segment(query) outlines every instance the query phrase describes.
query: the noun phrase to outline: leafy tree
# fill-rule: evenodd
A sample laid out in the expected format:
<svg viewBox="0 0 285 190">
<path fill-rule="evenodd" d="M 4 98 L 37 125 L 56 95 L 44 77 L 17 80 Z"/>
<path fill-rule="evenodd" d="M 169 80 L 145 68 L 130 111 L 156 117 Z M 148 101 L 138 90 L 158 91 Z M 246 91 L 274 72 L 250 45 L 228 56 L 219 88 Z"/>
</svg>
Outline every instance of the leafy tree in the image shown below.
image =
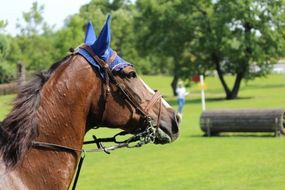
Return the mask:
<svg viewBox="0 0 285 190">
<path fill-rule="evenodd" d="M 8 53 L 9 55 L 10 47 L 10 40 L 8 36 L 0 33 L 0 84 L 9 82 L 14 79 L 15 75 L 15 73 L 13 73 L 13 70 L 7 62 L 6 60 Z M 7 22 L 3 21 L 0 20 L 0 31 L 5 29 L 6 25 L 7 27 Z"/>
<path fill-rule="evenodd" d="M 2 83 L 6 83 L 13 79 L 13 74 L 9 71 L 11 71 L 9 67 L 9 66 L 5 60 L 10 48 L 10 42 L 7 36 L 3 34 L 0 34 L 0 84 Z"/>
<path fill-rule="evenodd" d="M 83 18 L 82 18 L 78 15 L 74 15 L 66 19 L 66 26 L 61 29 L 54 34 L 54 40 L 55 46 L 54 55 L 55 59 L 59 59 L 63 57 L 63 56 L 67 54 L 70 48 L 74 48 L 82 43 L 84 38 L 84 29 L 85 31 L 84 25 L 85 23 Z"/>
<path fill-rule="evenodd" d="M 1 31 L 1 30 L 5 29 L 5 28 L 7 25 L 8 24 L 7 21 L 1 20 L 0 20 L 0 33 Z"/>
<path fill-rule="evenodd" d="M 136 66 L 143 64 L 135 48 L 135 35 L 133 31 L 133 20 L 135 12 L 135 8 L 131 1 L 121 0 L 107 0 L 92 0 L 91 2 L 81 7 L 79 13 L 71 16 L 65 20 L 65 27 L 56 33 L 56 49 L 59 49 L 57 56 L 61 56 L 66 53 L 69 48 L 77 46 L 83 42 L 86 25 L 88 21 L 92 22 L 97 35 L 99 34 L 108 14 L 112 14 L 112 36 L 111 45 L 113 49 L 117 51 L 117 53 L 125 59 L 132 63 L 136 63 Z"/>
<path fill-rule="evenodd" d="M 173 76 L 173 79 L 171 84 L 174 96 L 176 94 L 175 89 L 178 81 L 181 76 L 185 66 L 185 61 L 188 57 L 186 49 L 189 45 L 188 44 L 192 38 L 192 34 L 191 29 L 188 24 L 191 14 L 191 10 L 184 8 L 186 1 L 182 5 L 181 1 L 173 1 L 161 0 L 157 1 L 147 0 L 138 0 L 137 5 L 138 13 L 135 20 L 135 24 L 136 34 L 138 35 L 137 44 L 141 54 L 146 55 L 156 55 L 161 60 L 159 65 L 161 68 L 168 69 Z"/>
<path fill-rule="evenodd" d="M 92 21 L 95 27 L 97 35 L 99 35 L 99 31 L 100 32 L 107 15 L 110 14 L 112 15 L 112 36 L 111 45 L 113 49 L 117 51 L 118 54 L 127 60 L 133 62 L 137 62 L 136 57 L 138 57 L 136 50 L 134 48 L 134 40 L 135 36 L 133 32 L 133 19 L 135 12 L 134 5 L 128 0 L 115 0 L 111 1 L 101 0 L 92 0 L 88 5 L 81 7 L 79 15 L 87 21 L 88 20 Z"/>
<path fill-rule="evenodd" d="M 34 2 L 31 7 L 30 11 L 23 13 L 24 24 L 18 24 L 17 27 L 21 32 L 14 40 L 15 45 L 12 47 L 16 49 L 15 55 L 11 55 L 11 59 L 15 60 L 15 57 L 20 61 L 26 64 L 28 70 L 36 71 L 41 70 L 45 68 L 50 65 L 53 59 L 53 55 L 52 53 L 54 49 L 53 47 L 53 43 L 52 28 L 48 26 L 48 25 L 44 20 L 42 14 L 45 6 L 39 6 L 37 2 Z"/>
<path fill-rule="evenodd" d="M 196 8 L 197 16 L 195 16 L 192 25 L 195 35 L 191 43 L 191 48 L 190 52 L 195 56 L 195 63 L 199 68 L 203 68 L 204 72 L 209 69 L 215 69 L 217 73 L 226 94 L 226 99 L 233 99 L 237 98 L 242 79 L 253 79 L 268 74 L 273 63 L 284 54 L 285 46 L 284 42 L 285 32 L 284 28 L 285 4 L 283 0 L 277 0 L 273 1 L 267 0 L 245 0 L 241 1 L 235 0 L 230 1 L 222 0 L 213 2 L 204 2 L 204 4 L 193 3 L 192 5 Z M 224 78 L 227 73 L 235 76 L 235 81 L 231 89 Z"/>
<path fill-rule="evenodd" d="M 0 61 L 2 61 L 7 55 L 9 51 L 10 46 L 9 41 L 7 36 L 3 34 L 0 34 Z"/>
<path fill-rule="evenodd" d="M 1 62 L 6 55 L 7 55 L 9 47 L 9 43 L 7 39 L 7 36 L 3 34 L 0 33 L 0 60 Z M 1 30 L 1 29 L 5 29 L 5 28 L 7 24 L 5 21 L 0 20 L 0 32 Z"/>
<path fill-rule="evenodd" d="M 207 71 L 216 70 L 225 91 L 227 99 L 233 99 L 237 97 L 241 81 L 244 79 L 253 79 L 267 74 L 275 60 L 284 54 L 284 9 L 285 5 L 284 0 L 245 0 L 241 1 L 237 0 L 218 0 L 214 1 L 208 0 L 199 0 L 201 1 L 189 0 L 172 1 L 162 0 L 157 1 L 145 0 L 137 0 L 137 6 L 139 14 L 136 20 L 137 27 L 137 31 L 140 35 L 139 42 L 139 46 L 141 50 L 149 54 L 157 53 L 164 57 L 169 55 L 173 60 L 173 67 L 169 66 L 173 73 L 174 78 L 172 87 L 174 88 L 177 80 L 180 77 L 186 78 L 193 73 L 206 74 Z M 229 87 L 224 77 L 227 74 L 235 75 L 236 79 L 232 88 Z"/>
</svg>

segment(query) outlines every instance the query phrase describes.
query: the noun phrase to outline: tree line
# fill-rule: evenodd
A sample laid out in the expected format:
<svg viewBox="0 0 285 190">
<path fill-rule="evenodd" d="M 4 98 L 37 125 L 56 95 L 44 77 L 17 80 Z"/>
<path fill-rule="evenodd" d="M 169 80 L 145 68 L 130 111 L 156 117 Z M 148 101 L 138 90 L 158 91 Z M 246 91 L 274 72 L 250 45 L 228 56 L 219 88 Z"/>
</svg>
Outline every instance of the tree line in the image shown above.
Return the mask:
<svg viewBox="0 0 285 190">
<path fill-rule="evenodd" d="M 276 61 L 284 56 L 285 50 L 285 0 L 181 0 L 177 1 L 163 0 L 154 1 L 150 0 L 92 0 L 91 2 L 81 7 L 79 13 L 72 15 L 65 19 L 64 26 L 57 30 L 46 23 L 42 15 L 44 7 L 36 2 L 33 3 L 29 11 L 23 13 L 23 22 L 17 25 L 18 34 L 14 36 L 4 33 L 7 21 L 0 21 L 0 83 L 5 83 L 15 79 L 15 70 L 17 62 L 24 62 L 28 72 L 36 72 L 47 68 L 53 63 L 65 56 L 70 48 L 76 47 L 82 43 L 87 22 L 91 21 L 95 27 L 95 32 L 99 33 L 107 14 L 112 14 L 112 41 L 111 47 L 126 60 L 134 64 L 139 73 L 152 75 L 157 74 L 164 74 L 174 76 L 171 85 L 174 90 L 178 80 L 191 81 L 192 76 L 201 74 L 206 76 L 215 72 L 219 78 L 224 89 L 226 99 L 237 99 L 241 81 L 248 80 L 267 75 Z M 232 75 L 236 78 L 232 86 L 224 77 L 228 75 Z"/>
</svg>

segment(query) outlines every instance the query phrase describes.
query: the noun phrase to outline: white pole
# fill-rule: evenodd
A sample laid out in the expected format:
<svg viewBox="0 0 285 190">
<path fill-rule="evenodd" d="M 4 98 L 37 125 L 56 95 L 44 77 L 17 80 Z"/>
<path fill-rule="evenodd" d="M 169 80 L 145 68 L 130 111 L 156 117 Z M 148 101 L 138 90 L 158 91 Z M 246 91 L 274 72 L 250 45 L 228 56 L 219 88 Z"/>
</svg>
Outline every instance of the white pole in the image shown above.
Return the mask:
<svg viewBox="0 0 285 190">
<path fill-rule="evenodd" d="M 205 111 L 206 110 L 205 97 L 205 92 L 204 91 L 205 87 L 204 83 L 204 79 L 203 75 L 200 75 L 200 79 L 201 91 L 201 97 L 202 107 L 202 111 Z"/>
<path fill-rule="evenodd" d="M 283 67 L 284 77 L 284 87 L 285 85 L 285 69 Z"/>
</svg>

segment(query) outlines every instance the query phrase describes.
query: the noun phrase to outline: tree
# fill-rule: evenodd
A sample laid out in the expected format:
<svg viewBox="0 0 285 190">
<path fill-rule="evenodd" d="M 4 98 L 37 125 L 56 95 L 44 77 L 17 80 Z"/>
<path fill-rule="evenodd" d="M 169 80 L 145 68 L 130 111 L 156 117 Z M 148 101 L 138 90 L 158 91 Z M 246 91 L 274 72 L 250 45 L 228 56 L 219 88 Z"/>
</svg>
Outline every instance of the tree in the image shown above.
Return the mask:
<svg viewBox="0 0 285 190">
<path fill-rule="evenodd" d="M 11 47 L 10 42 L 10 40 L 8 36 L 0 33 L 0 84 L 9 82 L 14 79 L 15 75 L 15 73 L 13 73 L 13 69 L 11 69 L 11 66 L 7 63 L 6 59 L 9 53 Z M 5 29 L 6 25 L 7 27 L 7 22 L 0 20 L 0 31 Z"/>
<path fill-rule="evenodd" d="M 8 52 L 9 54 L 10 46 L 10 41 L 6 35 L 2 34 L 0 34 L 0 84 L 9 82 L 14 79 L 14 74 L 11 70 L 11 67 L 7 63 L 6 59 Z"/>
<path fill-rule="evenodd" d="M 137 6 L 140 14 L 137 18 L 137 28 L 140 35 L 140 49 L 149 53 L 157 53 L 163 56 L 170 56 L 173 60 L 174 66 L 168 69 L 172 69 L 174 77 L 173 85 L 179 76 L 186 78 L 193 73 L 206 74 L 207 71 L 216 70 L 225 91 L 227 100 L 237 98 L 242 79 L 253 79 L 267 74 L 270 70 L 272 63 L 284 53 L 284 9 L 285 5 L 284 0 L 246 0 L 242 1 L 236 0 L 229 1 L 225 0 L 199 0 L 201 1 L 189 0 L 172 1 L 162 0 L 157 1 L 145 0 L 137 0 Z M 236 79 L 232 88 L 229 87 L 224 77 L 228 74 L 234 75 Z"/>
<path fill-rule="evenodd" d="M 5 28 L 7 25 L 8 24 L 7 21 L 1 20 L 0 21 L 0 33 L 4 28 L 5 30 Z"/>
<path fill-rule="evenodd" d="M 179 78 L 181 78 L 184 71 L 186 60 L 190 58 L 186 50 L 189 45 L 188 44 L 192 38 L 192 32 L 188 25 L 192 10 L 183 8 L 185 4 L 187 5 L 186 0 L 183 5 L 180 1 L 172 1 L 162 0 L 158 1 L 146 0 L 137 0 L 137 11 L 138 13 L 135 19 L 135 31 L 138 36 L 137 41 L 137 46 L 141 54 L 150 56 L 151 55 L 157 55 L 164 64 L 159 64 L 163 69 L 168 69 L 173 76 L 173 79 L 171 85 L 173 90 L 173 94 L 176 95 L 175 89 Z"/>
<path fill-rule="evenodd" d="M 24 24 L 17 24 L 17 28 L 21 31 L 20 34 L 15 37 L 14 42 L 15 43 L 13 47 L 15 51 L 15 55 L 10 56 L 11 59 L 16 59 L 13 57 L 17 57 L 18 61 L 20 61 L 26 64 L 28 70 L 37 71 L 41 70 L 45 68 L 50 65 L 53 60 L 53 53 L 54 49 L 53 44 L 52 28 L 48 26 L 48 25 L 44 20 L 42 14 L 44 10 L 44 6 L 39 6 L 37 2 L 33 2 L 31 9 L 27 12 L 23 13 Z"/>
<path fill-rule="evenodd" d="M 3 61 L 7 55 L 9 51 L 10 45 L 10 43 L 7 36 L 3 34 L 0 34 L 0 61 Z"/>
<path fill-rule="evenodd" d="M 273 1 L 265 0 L 246 0 L 242 1 L 234 0 L 233 1 L 219 0 L 220 1 L 204 3 L 204 7 L 198 4 L 193 5 L 196 9 L 197 15 L 191 25 L 195 30 L 195 37 L 191 44 L 191 48 L 190 52 L 195 56 L 195 63 L 199 68 L 203 68 L 204 72 L 208 69 L 215 69 L 217 73 L 226 94 L 226 99 L 233 99 L 237 98 L 242 79 L 253 79 L 268 74 L 273 63 L 284 54 L 284 31 L 284 18 L 285 14 L 284 9 L 285 4 L 283 0 L 277 0 Z M 235 81 L 231 89 L 223 76 L 230 74 L 235 76 Z"/>
<path fill-rule="evenodd" d="M 87 22 L 90 21 L 92 22 L 97 35 L 99 34 L 108 14 L 112 14 L 112 38 L 111 45 L 113 49 L 117 51 L 120 55 L 128 58 L 128 56 L 132 54 L 129 52 L 131 39 L 133 34 L 132 31 L 132 10 L 133 12 L 132 5 L 129 1 L 123 0 L 107 0 L 92 0 L 91 2 L 81 7 L 79 13 L 71 16 L 65 20 L 65 27 L 57 32 L 56 43 L 56 48 L 60 50 L 58 55 L 61 55 L 66 52 L 69 48 L 79 46 L 83 41 Z"/>
<path fill-rule="evenodd" d="M 21 33 L 21 35 L 30 36 L 38 35 L 41 31 L 42 28 L 41 27 L 43 23 L 43 19 L 44 21 L 42 14 L 44 10 L 44 6 L 43 5 L 39 5 L 37 2 L 33 2 L 30 11 L 26 12 L 23 12 L 22 17 L 23 15 L 24 24 L 25 22 L 24 26 L 19 23 L 17 23 L 17 28 L 20 29 Z"/>
<path fill-rule="evenodd" d="M 130 0 L 115 0 L 111 1 L 101 0 L 93 0 L 87 5 L 81 7 L 79 15 L 86 20 L 90 20 L 94 23 L 95 29 L 98 35 L 108 14 L 112 14 L 112 34 L 111 47 L 121 56 L 125 59 L 131 62 L 138 62 L 137 56 L 138 57 L 137 51 L 134 48 L 135 45 L 134 42 L 135 35 L 133 31 L 133 20 L 135 12 L 135 8 L 133 4 L 132 4 Z"/>
<path fill-rule="evenodd" d="M 61 58 L 68 53 L 68 52 L 70 48 L 74 48 L 83 43 L 85 26 L 85 23 L 83 18 L 76 14 L 66 19 L 66 23 L 65 26 L 54 34 L 54 43 L 55 48 L 53 54 L 54 52 L 54 56 L 57 60 Z"/>
</svg>

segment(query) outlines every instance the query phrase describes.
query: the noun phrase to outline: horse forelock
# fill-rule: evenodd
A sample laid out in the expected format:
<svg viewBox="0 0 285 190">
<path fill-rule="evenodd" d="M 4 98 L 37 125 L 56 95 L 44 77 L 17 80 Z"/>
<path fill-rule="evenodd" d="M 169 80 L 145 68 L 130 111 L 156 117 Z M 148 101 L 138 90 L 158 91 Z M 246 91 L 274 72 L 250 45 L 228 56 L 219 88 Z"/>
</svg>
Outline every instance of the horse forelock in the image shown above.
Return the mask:
<svg viewBox="0 0 285 190">
<path fill-rule="evenodd" d="M 11 111 L 7 116 L 0 124 L 0 154 L 4 163 L 5 163 L 7 169 L 13 168 L 23 157 L 26 152 L 31 146 L 31 142 L 37 137 L 38 133 L 38 118 L 37 114 L 40 101 L 40 92 L 42 88 L 45 83 L 50 77 L 54 70 L 60 65 L 67 60 L 68 56 L 62 60 L 52 65 L 48 71 L 43 71 L 38 74 L 36 74 L 32 80 L 21 87 L 18 94 L 13 103 L 13 107 Z"/>
</svg>

